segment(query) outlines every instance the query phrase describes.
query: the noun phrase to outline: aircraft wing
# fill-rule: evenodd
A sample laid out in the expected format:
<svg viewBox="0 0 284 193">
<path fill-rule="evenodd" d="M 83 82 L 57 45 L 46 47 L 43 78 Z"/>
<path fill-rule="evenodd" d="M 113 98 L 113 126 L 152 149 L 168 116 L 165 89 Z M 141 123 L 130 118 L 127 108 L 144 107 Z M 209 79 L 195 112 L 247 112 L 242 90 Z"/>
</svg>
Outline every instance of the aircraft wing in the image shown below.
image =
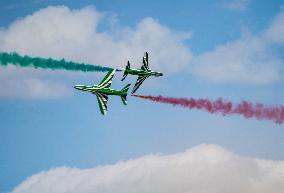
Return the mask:
<svg viewBox="0 0 284 193">
<path fill-rule="evenodd" d="M 148 54 L 146 51 L 143 58 L 143 64 L 141 68 L 141 69 L 145 71 L 150 71 L 148 63 Z"/>
<path fill-rule="evenodd" d="M 97 97 L 98 102 L 101 113 L 104 115 L 107 113 L 107 109 L 108 95 L 100 93 L 94 93 Z"/>
<path fill-rule="evenodd" d="M 150 76 L 138 76 L 138 78 L 132 90 L 131 94 L 134 94 L 136 91 L 138 89 L 145 79 L 149 77 Z"/>
<path fill-rule="evenodd" d="M 109 88 L 111 86 L 112 80 L 114 76 L 114 74 L 116 70 L 117 69 L 112 69 L 114 70 L 110 70 L 107 75 L 106 75 L 98 86 L 100 88 Z"/>
</svg>

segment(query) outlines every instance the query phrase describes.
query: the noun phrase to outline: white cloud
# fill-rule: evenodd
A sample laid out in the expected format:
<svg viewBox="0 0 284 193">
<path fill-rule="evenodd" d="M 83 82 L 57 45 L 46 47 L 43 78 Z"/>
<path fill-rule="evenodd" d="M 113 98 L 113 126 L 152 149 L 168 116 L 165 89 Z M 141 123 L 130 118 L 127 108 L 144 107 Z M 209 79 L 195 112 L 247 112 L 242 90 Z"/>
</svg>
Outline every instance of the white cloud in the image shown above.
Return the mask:
<svg viewBox="0 0 284 193">
<path fill-rule="evenodd" d="M 33 14 L 18 20 L 10 25 L 7 29 L 0 30 L 0 51 L 15 51 L 21 54 L 26 54 L 31 56 L 50 57 L 59 59 L 64 58 L 69 60 L 94 64 L 99 64 L 104 66 L 119 67 L 126 65 L 128 58 L 134 66 L 140 67 L 144 50 L 150 51 L 151 68 L 168 72 L 174 72 L 183 69 L 188 63 L 191 57 L 191 51 L 183 44 L 184 40 L 190 38 L 190 33 L 180 33 L 171 30 L 152 18 L 145 18 L 133 27 L 114 25 L 109 22 L 110 28 L 104 31 L 100 31 L 99 24 L 112 19 L 107 17 L 105 13 L 99 12 L 93 7 L 89 7 L 78 10 L 71 10 L 64 6 L 57 7 L 48 7 L 38 11 Z M 34 92 L 22 89 L 24 93 L 30 92 L 31 94 L 26 96 L 46 98 L 50 95 L 45 92 L 39 92 L 39 88 L 44 88 L 45 81 L 40 81 L 38 78 L 26 84 L 30 85 L 35 83 L 42 86 L 34 88 Z M 16 81 L 9 78 L 5 79 L 0 83 L 0 87 L 4 87 L 9 82 L 17 82 L 23 75 L 19 74 Z M 0 96 L 23 96 L 18 92 L 1 93 Z M 48 84 L 54 90 L 62 87 Z"/>
<path fill-rule="evenodd" d="M 283 45 L 284 43 L 283 35 L 284 31 L 284 8 L 272 21 L 271 25 L 270 25 L 258 35 L 246 34 L 236 40 L 215 47 L 215 49 L 193 57 L 192 64 L 193 64 L 191 72 L 194 74 L 204 77 L 211 81 L 222 82 L 257 84 L 265 84 L 272 83 L 280 79 L 283 69 L 284 61 L 275 52 L 275 45 Z"/>
<path fill-rule="evenodd" d="M 143 53 L 147 49 L 151 54 L 150 58 L 152 67 L 166 70 L 175 71 L 184 68 L 188 63 L 191 56 L 190 50 L 183 44 L 184 40 L 190 37 L 188 33 L 181 33 L 175 32 L 164 26 L 152 18 L 146 18 L 139 22 L 133 27 L 128 27 L 114 26 L 104 31 L 100 31 L 99 24 L 102 22 L 107 22 L 106 14 L 96 11 L 94 7 L 89 7 L 78 10 L 71 10 L 64 6 L 58 7 L 48 7 L 15 22 L 9 26 L 9 28 L 1 32 L 1 41 L 0 50 L 11 51 L 16 51 L 22 54 L 37 56 L 59 58 L 64 58 L 71 60 L 114 67 L 119 67 L 126 64 L 128 58 L 132 59 L 137 66 L 141 66 Z"/>
<path fill-rule="evenodd" d="M 222 5 L 224 8 L 236 11 L 243 11 L 247 10 L 248 4 L 249 4 L 249 0 L 233 0 L 225 2 Z"/>
<path fill-rule="evenodd" d="M 99 64 L 105 66 L 117 67 L 124 66 L 129 58 L 133 66 L 140 67 L 143 53 L 147 49 L 150 53 L 150 63 L 152 69 L 158 70 L 167 73 L 176 72 L 187 69 L 192 74 L 203 77 L 210 81 L 230 83 L 236 83 L 267 84 L 278 80 L 281 76 L 281 66 L 283 66 L 283 60 L 273 53 L 271 46 L 277 44 L 283 45 L 284 40 L 282 35 L 284 23 L 283 10 L 277 15 L 268 28 L 258 35 L 251 35 L 246 37 L 242 37 L 234 41 L 218 46 L 213 50 L 199 55 L 193 56 L 188 46 L 185 45 L 185 41 L 192 35 L 188 32 L 177 32 L 162 25 L 156 20 L 152 18 L 145 18 L 139 22 L 134 26 L 120 26 L 118 21 L 105 13 L 97 11 L 94 7 L 88 7 L 77 10 L 71 10 L 64 6 L 51 7 L 40 10 L 16 21 L 6 28 L 0 30 L 0 51 L 14 51 L 32 56 L 49 57 L 57 59 L 64 58 L 68 60 L 95 64 Z M 24 93 L 42 93 L 40 94 L 26 94 L 26 98 L 46 98 L 53 95 L 52 92 L 57 93 L 53 96 L 65 96 L 67 92 L 59 94 L 64 86 L 62 83 L 56 83 L 54 87 L 54 81 L 49 81 L 47 86 L 47 80 L 42 80 L 42 75 L 38 75 L 35 71 L 30 78 L 34 81 L 24 81 L 28 86 L 20 90 Z M 19 81 L 23 77 L 28 78 L 20 71 L 16 69 L 18 75 L 16 78 L 5 76 L 0 83 L 1 88 Z M 34 82 L 38 82 L 39 88 L 51 87 L 49 94 L 45 92 L 32 91 Z M 8 92 L 7 89 L 1 92 L 0 96 L 5 96 L 22 97 L 22 93 L 18 92 Z M 234 1 L 245 4 L 249 1 Z M 1 70 L 3 75 L 8 72 Z M 51 74 L 49 79 L 54 78 Z M 31 91 L 26 89 L 31 87 Z M 100 27 L 102 23 L 104 27 Z"/>
<path fill-rule="evenodd" d="M 0 84 L 0 88 L 2 91 L 0 92 L 0 96 L 12 98 L 16 96 L 19 98 L 26 99 L 44 99 L 48 98 L 49 99 L 63 97 L 69 95 L 69 91 L 67 90 L 65 86 L 49 80 L 44 80 L 36 78 L 25 78 L 23 79 L 14 79 L 10 82 L 9 80 L 5 81 L 5 86 L 4 84 Z"/>
<path fill-rule="evenodd" d="M 281 11 L 274 19 L 272 22 L 272 23 L 268 29 L 264 32 L 263 37 L 268 43 L 281 44 L 283 45 L 284 43 L 284 10 L 284 6 L 282 6 Z"/>
<path fill-rule="evenodd" d="M 263 40 L 257 37 L 249 37 L 247 38 L 242 38 L 238 40 L 222 45 L 218 46 L 213 50 L 195 57 L 193 60 L 193 73 L 197 74 L 208 79 L 212 81 L 219 82 L 244 83 L 245 84 L 267 84 L 275 81 L 280 78 L 279 72 L 279 68 L 283 62 L 277 57 L 272 54 Z"/>
<path fill-rule="evenodd" d="M 9 66 L 5 68 L 0 67 L 0 74 L 1 72 L 0 80 L 0 97 L 11 98 L 15 98 L 15 97 L 23 99 L 51 99 L 63 97 L 67 96 L 71 93 L 64 84 L 60 83 L 45 78 L 43 76 L 51 73 L 46 73 L 42 71 L 35 72 L 34 70 L 26 69 L 18 69 L 13 66 Z"/>
<path fill-rule="evenodd" d="M 11 193 L 46 193 L 50 192 L 55 193 L 93 193 L 97 192 L 112 193 L 114 192 L 119 193 L 170 193 L 174 192 L 181 193 L 257 193 L 261 192 L 266 193 L 282 193 L 284 188 L 284 161 L 270 161 L 244 157 L 232 153 L 219 146 L 213 145 L 200 145 L 181 153 L 169 155 L 148 155 L 138 159 L 130 160 L 107 166 L 100 166 L 89 169 L 81 169 L 64 167 L 52 169 L 48 171 L 39 173 L 30 177 L 14 189 Z"/>
</svg>

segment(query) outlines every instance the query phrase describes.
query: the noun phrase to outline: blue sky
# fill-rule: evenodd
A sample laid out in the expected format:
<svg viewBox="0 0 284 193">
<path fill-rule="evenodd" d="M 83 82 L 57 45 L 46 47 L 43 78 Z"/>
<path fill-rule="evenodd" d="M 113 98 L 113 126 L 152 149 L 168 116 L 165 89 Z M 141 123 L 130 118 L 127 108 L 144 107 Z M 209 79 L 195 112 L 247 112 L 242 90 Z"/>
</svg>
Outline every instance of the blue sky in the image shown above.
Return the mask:
<svg viewBox="0 0 284 193">
<path fill-rule="evenodd" d="M 118 67 L 125 64 L 129 57 L 135 61 L 142 59 L 144 49 L 150 49 L 150 66 L 152 57 L 155 64 L 151 67 L 165 72 L 165 76 L 145 81 L 138 93 L 145 94 L 215 99 L 220 97 L 237 102 L 243 99 L 260 102 L 270 105 L 284 104 L 283 79 L 283 40 L 277 26 L 284 21 L 276 18 L 284 13 L 282 6 L 284 1 L 271 0 L 255 1 L 181 1 L 177 2 L 165 1 L 98 1 L 63 1 L 53 0 L 7 1 L 0 1 L 0 32 L 6 39 L 0 37 L 0 51 L 16 51 L 22 54 L 59 58 L 63 57 L 68 59 Z M 137 99 L 129 96 L 127 107 L 122 106 L 120 99 L 116 97 L 110 97 L 108 115 L 104 117 L 100 115 L 96 99 L 93 95 L 73 90 L 74 84 L 95 84 L 103 77 L 104 73 L 81 73 L 9 68 L 0 67 L 1 88 L 0 99 L 0 192 L 10 191 L 27 178 L 39 172 L 62 166 L 81 168 L 91 168 L 101 165 L 113 164 L 119 161 L 133 159 L 152 153 L 170 154 L 184 151 L 200 144 L 216 144 L 238 154 L 261 159 L 276 160 L 284 160 L 284 126 L 268 121 L 259 121 L 238 116 L 228 116 L 214 115 L 201 111 L 184 109 Z M 55 37 L 67 37 L 54 35 L 61 29 L 53 28 L 53 33 L 47 33 L 47 40 L 38 48 L 37 37 L 43 37 L 37 33 L 32 22 L 36 16 L 27 16 L 37 12 L 39 21 L 45 22 L 44 17 L 55 9 L 46 6 L 65 6 L 66 13 L 60 13 L 61 7 L 57 7 L 59 14 L 68 17 L 72 14 L 71 23 L 77 16 L 73 11 L 77 10 L 81 19 L 96 13 L 105 14 L 96 28 L 97 33 L 103 32 L 109 44 L 116 48 L 115 38 L 128 42 L 127 35 L 136 37 L 130 40 L 134 46 L 130 46 L 123 52 L 101 44 L 95 49 L 110 50 L 106 58 L 106 52 L 94 53 L 86 47 L 82 49 L 72 42 L 70 51 L 65 42 L 57 49 L 48 47 Z M 112 88 L 121 88 L 127 83 L 134 83 L 136 77 L 127 77 L 124 82 L 120 82 L 122 74 L 117 74 L 112 84 Z M 236 62 L 243 71 L 233 73 L 228 55 L 238 60 L 240 55 L 245 57 Z M 34 81 L 40 92 L 33 95 L 33 91 L 24 88 Z M 95 21 L 86 21 L 86 25 L 79 20 L 74 24 L 84 27 Z M 216 64 L 217 73 L 207 70 L 211 61 L 214 69 Z M 152 39 L 151 29 L 158 37 L 161 33 L 161 40 Z M 163 59 L 169 53 L 174 53 L 164 64 Z M 91 40 L 95 44 L 100 40 L 97 36 Z M 225 53 L 218 51 L 220 47 L 225 49 Z M 77 34 L 86 34 L 80 29 Z M 150 37 L 150 42 L 143 41 Z M 140 33 L 143 37 L 140 44 Z M 82 50 L 91 52 L 86 54 Z M 15 40 L 9 41 L 11 37 Z M 39 10 L 44 9 L 45 13 Z"/>
</svg>

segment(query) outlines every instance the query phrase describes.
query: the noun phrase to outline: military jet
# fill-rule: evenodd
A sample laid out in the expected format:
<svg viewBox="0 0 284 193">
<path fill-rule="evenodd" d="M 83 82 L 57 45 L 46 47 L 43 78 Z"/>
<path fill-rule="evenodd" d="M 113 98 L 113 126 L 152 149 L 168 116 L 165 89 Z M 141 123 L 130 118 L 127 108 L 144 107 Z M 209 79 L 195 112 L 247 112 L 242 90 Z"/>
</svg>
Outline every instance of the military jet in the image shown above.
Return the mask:
<svg viewBox="0 0 284 193">
<path fill-rule="evenodd" d="M 143 64 L 141 68 L 142 69 L 134 69 L 130 68 L 130 63 L 128 60 L 126 67 L 127 68 L 122 68 L 120 69 L 124 70 L 124 74 L 122 80 L 120 81 L 123 81 L 126 77 L 129 74 L 134 75 L 138 75 L 138 78 L 132 90 L 131 94 L 134 94 L 136 91 L 140 86 L 145 79 L 151 76 L 155 76 L 157 77 L 162 76 L 164 75 L 160 72 L 156 72 L 149 69 L 148 60 L 148 54 L 146 51 L 144 54 L 143 60 Z"/>
<path fill-rule="evenodd" d="M 124 105 L 128 104 L 127 103 L 126 97 L 130 86 L 130 84 L 126 85 L 122 90 L 115 90 L 110 88 L 114 74 L 116 70 L 115 69 L 108 72 L 108 73 L 103 79 L 99 85 L 88 86 L 84 85 L 75 85 L 74 88 L 80 90 L 84 91 L 88 91 L 96 95 L 101 113 L 104 115 L 107 113 L 107 109 L 108 95 L 116 95 L 120 96 Z"/>
</svg>

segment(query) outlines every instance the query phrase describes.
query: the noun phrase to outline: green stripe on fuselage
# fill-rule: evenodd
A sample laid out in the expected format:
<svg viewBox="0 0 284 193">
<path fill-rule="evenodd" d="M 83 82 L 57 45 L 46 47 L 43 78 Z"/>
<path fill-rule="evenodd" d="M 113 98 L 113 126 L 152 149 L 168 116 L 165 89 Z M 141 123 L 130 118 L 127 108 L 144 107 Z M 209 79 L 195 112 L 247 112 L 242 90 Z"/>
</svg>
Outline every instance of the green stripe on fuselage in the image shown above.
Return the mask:
<svg viewBox="0 0 284 193">
<path fill-rule="evenodd" d="M 161 74 L 162 73 L 151 71 L 146 71 L 138 69 L 126 69 L 125 72 L 132 75 L 145 76 L 156 76 Z"/>
<path fill-rule="evenodd" d="M 127 95 L 127 92 L 124 92 L 120 90 L 117 90 L 109 88 L 98 89 L 98 88 L 94 86 L 95 87 L 88 88 L 87 87 L 85 91 L 88 91 L 94 93 L 102 93 L 108 95 L 119 95 L 119 96 L 123 95 Z"/>
</svg>

